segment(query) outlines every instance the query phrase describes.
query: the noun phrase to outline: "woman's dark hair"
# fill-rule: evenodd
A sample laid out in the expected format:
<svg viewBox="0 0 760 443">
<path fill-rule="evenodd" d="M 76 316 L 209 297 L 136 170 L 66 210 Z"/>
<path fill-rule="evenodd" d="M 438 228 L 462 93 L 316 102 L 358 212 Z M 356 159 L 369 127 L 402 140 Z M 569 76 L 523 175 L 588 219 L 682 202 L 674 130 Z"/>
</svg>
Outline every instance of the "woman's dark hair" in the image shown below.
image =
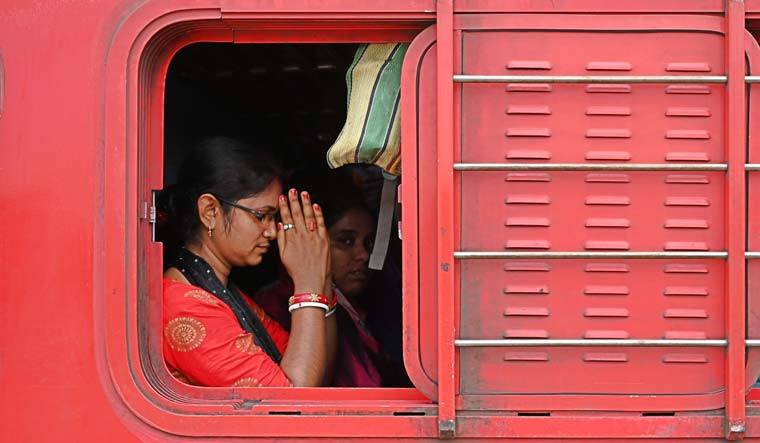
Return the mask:
<svg viewBox="0 0 760 443">
<path fill-rule="evenodd" d="M 204 140 L 192 148 L 182 163 L 176 184 L 166 188 L 159 197 L 159 210 L 167 215 L 166 226 L 169 242 L 177 242 L 179 246 L 193 240 L 199 229 L 200 223 L 197 207 L 197 200 L 203 194 L 208 193 L 232 201 L 252 197 L 266 190 L 275 180 L 279 180 L 280 169 L 271 157 L 266 153 L 238 140 L 225 137 L 212 137 Z M 227 205 L 221 205 L 225 215 L 229 214 L 231 207 Z"/>
</svg>

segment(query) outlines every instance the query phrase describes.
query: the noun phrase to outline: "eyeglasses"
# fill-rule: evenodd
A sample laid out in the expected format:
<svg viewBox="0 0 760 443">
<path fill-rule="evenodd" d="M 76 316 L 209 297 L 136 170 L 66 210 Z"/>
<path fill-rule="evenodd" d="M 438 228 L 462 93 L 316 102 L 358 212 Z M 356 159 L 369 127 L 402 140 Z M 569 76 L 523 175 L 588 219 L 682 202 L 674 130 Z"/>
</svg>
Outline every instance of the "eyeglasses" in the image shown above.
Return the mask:
<svg viewBox="0 0 760 443">
<path fill-rule="evenodd" d="M 240 209 L 251 214 L 255 216 L 257 220 L 261 223 L 271 223 L 277 221 L 279 217 L 277 213 L 265 213 L 233 202 L 218 196 L 215 196 L 219 201 L 230 206 Z"/>
</svg>

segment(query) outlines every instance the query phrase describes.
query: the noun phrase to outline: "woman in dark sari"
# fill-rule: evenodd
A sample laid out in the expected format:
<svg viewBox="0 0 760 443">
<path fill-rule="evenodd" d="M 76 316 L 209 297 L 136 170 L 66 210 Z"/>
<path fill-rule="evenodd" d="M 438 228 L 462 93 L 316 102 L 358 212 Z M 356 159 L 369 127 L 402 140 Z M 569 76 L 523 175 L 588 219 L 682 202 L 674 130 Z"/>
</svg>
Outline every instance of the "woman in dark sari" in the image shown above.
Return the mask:
<svg viewBox="0 0 760 443">
<path fill-rule="evenodd" d="M 369 306 L 371 301 L 390 302 L 390 294 L 381 294 L 387 289 L 373 283 L 373 273 L 368 269 L 369 256 L 373 247 L 376 223 L 362 196 L 353 186 L 352 182 L 339 172 L 331 172 L 329 176 L 310 186 L 321 202 L 330 239 L 331 261 L 331 272 L 338 304 L 336 315 L 338 324 L 338 350 L 331 386 L 342 387 L 398 387 L 411 385 L 400 360 L 394 359 L 378 338 L 380 334 L 371 325 L 400 328 L 400 324 L 391 325 L 371 316 L 376 313 Z M 285 301 L 292 290 L 292 283 L 286 274 L 282 273 L 278 281 L 258 292 L 255 299 L 268 313 L 286 328 L 291 328 Z"/>
</svg>

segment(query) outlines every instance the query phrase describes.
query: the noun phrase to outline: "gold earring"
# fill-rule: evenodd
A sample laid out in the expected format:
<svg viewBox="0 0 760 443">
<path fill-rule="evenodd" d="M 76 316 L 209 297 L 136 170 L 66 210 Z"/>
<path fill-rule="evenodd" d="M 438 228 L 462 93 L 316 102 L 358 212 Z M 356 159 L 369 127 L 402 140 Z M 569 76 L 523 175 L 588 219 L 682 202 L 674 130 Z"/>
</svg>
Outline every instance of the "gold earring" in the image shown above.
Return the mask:
<svg viewBox="0 0 760 443">
<path fill-rule="evenodd" d="M 211 226 L 209 224 L 208 231 L 208 237 L 211 238 L 212 236 L 212 232 L 213 230 Z"/>
</svg>

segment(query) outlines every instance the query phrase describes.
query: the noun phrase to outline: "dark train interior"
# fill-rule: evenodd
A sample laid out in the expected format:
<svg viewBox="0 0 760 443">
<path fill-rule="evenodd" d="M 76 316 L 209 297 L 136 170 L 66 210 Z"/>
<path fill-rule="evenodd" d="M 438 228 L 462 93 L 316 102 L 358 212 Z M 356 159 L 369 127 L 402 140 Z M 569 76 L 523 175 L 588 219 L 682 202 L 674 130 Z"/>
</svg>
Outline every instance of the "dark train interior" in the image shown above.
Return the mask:
<svg viewBox="0 0 760 443">
<path fill-rule="evenodd" d="M 168 70 L 165 87 L 164 186 L 173 185 L 186 148 L 207 136 L 224 135 L 243 139 L 258 149 L 266 149 L 280 162 L 285 173 L 285 187 L 289 177 L 297 177 L 302 174 L 319 174 L 328 169 L 324 156 L 344 126 L 347 104 L 346 72 L 356 52 L 358 44 L 240 44 L 196 43 L 183 48 L 173 59 Z M 393 235 L 385 267 L 374 274 L 373 281 L 390 292 L 382 299 L 363 300 L 367 309 L 377 313 L 379 337 L 393 357 L 401 360 L 401 275 L 400 240 Z M 232 277 L 244 293 L 252 294 L 275 279 L 279 262 L 275 244 L 260 266 L 235 271 Z M 379 167 L 359 166 L 356 171 L 364 178 L 363 191 L 369 207 L 376 211 L 382 183 Z"/>
<path fill-rule="evenodd" d="M 344 122 L 346 109 L 346 92 L 345 73 L 353 58 L 357 44 L 235 44 L 197 43 L 182 49 L 172 61 L 166 79 L 165 126 L 165 182 L 172 183 L 184 147 L 201 137 L 223 134 L 245 139 L 255 146 L 269 148 L 285 166 L 292 169 L 325 167 L 324 154 L 340 132 Z"/>
</svg>

